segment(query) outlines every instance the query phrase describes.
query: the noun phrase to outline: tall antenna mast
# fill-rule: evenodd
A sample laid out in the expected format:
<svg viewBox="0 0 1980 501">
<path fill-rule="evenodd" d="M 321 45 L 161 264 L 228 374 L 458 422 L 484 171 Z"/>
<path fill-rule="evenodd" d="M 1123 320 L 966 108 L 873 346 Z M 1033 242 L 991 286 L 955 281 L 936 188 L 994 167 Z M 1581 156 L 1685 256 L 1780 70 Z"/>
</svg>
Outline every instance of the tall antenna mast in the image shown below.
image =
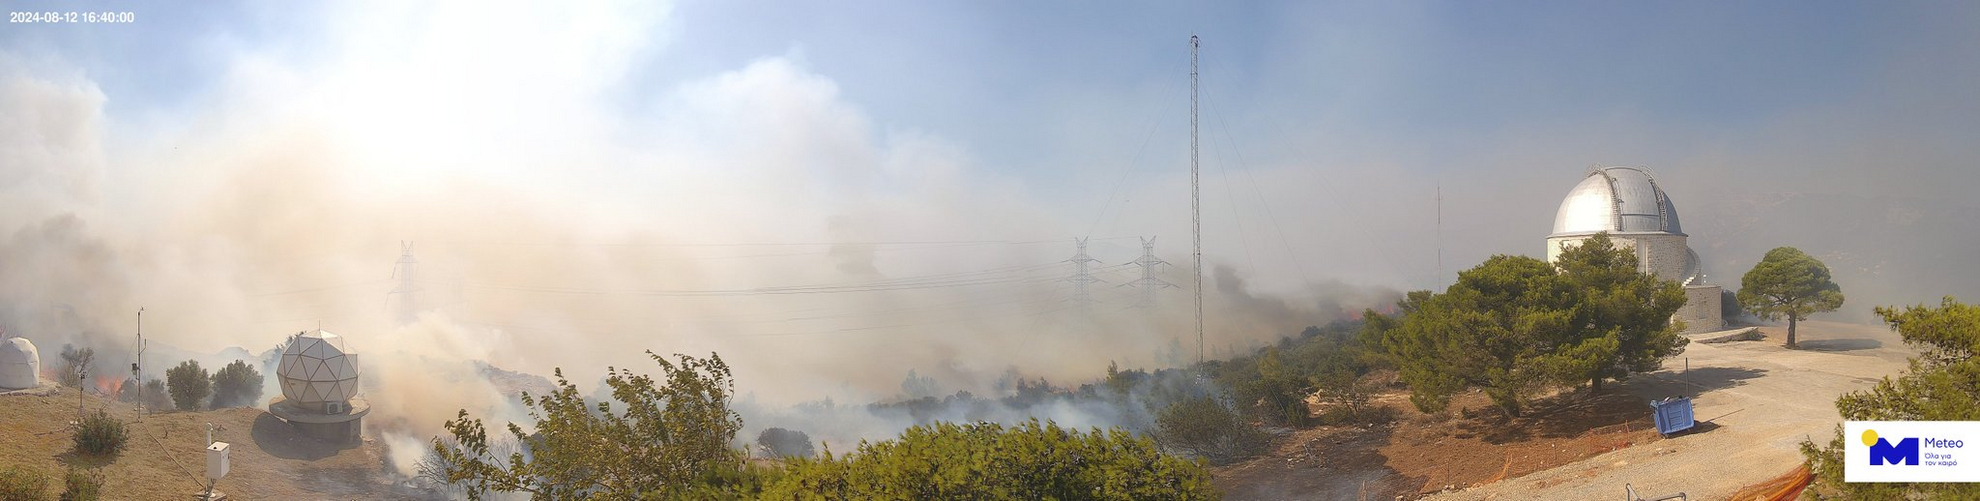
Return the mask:
<svg viewBox="0 0 1980 501">
<path fill-rule="evenodd" d="M 1442 259 L 1441 232 L 1441 182 L 1439 181 L 1436 188 L 1436 220 L 1435 233 L 1437 276 L 1433 283 L 1433 287 L 1441 282 L 1444 278 L 1443 274 L 1444 270 Z"/>
<path fill-rule="evenodd" d="M 141 421 L 145 406 L 149 396 L 145 394 L 146 383 L 142 371 L 142 357 L 147 344 L 142 336 L 141 327 L 142 314 L 145 308 L 141 307 L 136 314 L 136 343 L 131 368 L 133 376 L 132 388 L 124 389 L 120 388 L 119 392 L 126 391 L 134 391 L 138 394 L 135 416 L 135 421 Z"/>
<path fill-rule="evenodd" d="M 417 320 L 417 304 L 415 300 L 415 294 L 418 290 L 414 274 L 417 262 L 412 253 L 413 243 L 409 241 L 401 241 L 402 255 L 396 264 L 395 274 L 399 280 L 399 286 L 391 292 L 398 295 L 399 303 L 397 318 L 399 324 L 404 325 L 412 323 Z"/>
<path fill-rule="evenodd" d="M 1198 54 L 1200 45 L 1198 36 L 1192 35 L 1190 39 L 1191 51 L 1191 106 L 1190 129 L 1192 208 L 1195 313 L 1198 347 L 1198 364 L 1203 363 L 1203 314 L 1201 234 L 1198 129 Z"/>
</svg>

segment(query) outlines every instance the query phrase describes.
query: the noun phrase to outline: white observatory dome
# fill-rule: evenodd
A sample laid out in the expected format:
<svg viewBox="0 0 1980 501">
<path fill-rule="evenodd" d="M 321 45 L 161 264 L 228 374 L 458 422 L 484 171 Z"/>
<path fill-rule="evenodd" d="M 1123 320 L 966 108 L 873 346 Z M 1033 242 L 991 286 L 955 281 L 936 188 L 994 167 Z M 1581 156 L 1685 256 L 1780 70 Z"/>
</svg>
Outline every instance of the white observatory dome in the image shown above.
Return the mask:
<svg viewBox="0 0 1980 501">
<path fill-rule="evenodd" d="M 295 404 L 313 407 L 326 403 L 346 401 L 357 395 L 359 374 L 354 355 L 348 351 L 344 340 L 338 335 L 322 330 L 297 335 L 284 350 L 276 370 L 284 398 Z"/>
<path fill-rule="evenodd" d="M 1599 232 L 1622 233 L 1660 233 L 1683 235 L 1677 211 L 1665 193 L 1646 171 L 1633 167 L 1601 167 L 1590 171 L 1581 183 L 1572 189 L 1559 207 L 1551 236 L 1589 235 Z"/>
<path fill-rule="evenodd" d="M 17 389 L 32 388 L 38 386 L 40 369 L 38 349 L 26 338 L 14 337 L 0 340 L 0 389 Z"/>
</svg>

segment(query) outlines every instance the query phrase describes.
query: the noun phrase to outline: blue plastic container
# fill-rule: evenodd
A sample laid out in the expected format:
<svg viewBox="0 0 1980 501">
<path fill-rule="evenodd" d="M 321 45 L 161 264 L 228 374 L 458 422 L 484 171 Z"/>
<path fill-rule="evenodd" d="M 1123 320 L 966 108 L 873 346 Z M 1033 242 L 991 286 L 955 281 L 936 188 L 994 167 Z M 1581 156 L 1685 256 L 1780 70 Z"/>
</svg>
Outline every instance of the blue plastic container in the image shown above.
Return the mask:
<svg viewBox="0 0 1980 501">
<path fill-rule="evenodd" d="M 1689 397 L 1672 397 L 1659 401 L 1651 402 L 1655 424 L 1660 434 L 1667 436 L 1692 428 L 1695 424 L 1692 402 Z"/>
</svg>

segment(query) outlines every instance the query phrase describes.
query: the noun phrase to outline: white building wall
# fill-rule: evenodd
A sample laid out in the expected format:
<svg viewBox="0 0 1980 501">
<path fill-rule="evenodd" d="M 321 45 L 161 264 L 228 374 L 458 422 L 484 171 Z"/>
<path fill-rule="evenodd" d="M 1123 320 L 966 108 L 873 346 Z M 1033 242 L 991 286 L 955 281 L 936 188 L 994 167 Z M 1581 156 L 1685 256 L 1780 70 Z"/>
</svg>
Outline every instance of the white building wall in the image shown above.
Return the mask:
<svg viewBox="0 0 1980 501">
<path fill-rule="evenodd" d="M 1686 235 L 1658 234 L 1610 234 L 1611 240 L 1617 247 L 1636 250 L 1639 270 L 1646 270 L 1663 280 L 1682 281 L 1684 270 L 1688 256 Z M 1547 262 L 1556 262 L 1563 250 L 1577 246 L 1592 235 L 1548 237 Z"/>
<path fill-rule="evenodd" d="M 1646 270 L 1662 280 L 1682 281 L 1688 257 L 1688 238 L 1683 235 L 1652 233 L 1610 234 L 1616 247 L 1632 249 L 1638 255 L 1638 270 Z M 1723 329 L 1720 285 L 1699 285 L 1685 287 L 1686 302 L 1673 317 L 1673 321 L 1682 321 L 1686 324 L 1685 333 L 1713 332 Z M 1563 250 L 1579 245 L 1591 235 L 1548 237 L 1547 262 L 1556 262 Z"/>
<path fill-rule="evenodd" d="M 1666 234 L 1631 235 L 1636 242 L 1635 246 L 1641 263 L 1639 269 L 1648 271 L 1661 279 L 1681 282 L 1685 279 L 1684 272 L 1688 257 L 1686 236 Z"/>
<path fill-rule="evenodd" d="M 1682 320 L 1685 324 L 1684 334 L 1719 331 L 1723 329 L 1723 322 L 1721 305 L 1722 287 L 1715 285 L 1696 285 L 1685 287 L 1686 302 L 1674 316 L 1676 320 Z"/>
</svg>

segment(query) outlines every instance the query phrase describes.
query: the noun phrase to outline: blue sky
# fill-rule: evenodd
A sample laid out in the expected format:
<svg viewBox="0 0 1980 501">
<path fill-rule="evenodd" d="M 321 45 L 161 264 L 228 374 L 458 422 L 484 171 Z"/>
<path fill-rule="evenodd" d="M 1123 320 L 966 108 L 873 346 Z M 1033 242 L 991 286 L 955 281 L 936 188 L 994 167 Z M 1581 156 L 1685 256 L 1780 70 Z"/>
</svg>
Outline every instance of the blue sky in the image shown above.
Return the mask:
<svg viewBox="0 0 1980 501">
<path fill-rule="evenodd" d="M 1958 197 L 1933 175 L 1961 175 L 1972 150 L 1976 35 L 1973 6 L 1955 3 L 1561 2 L 1306 2 L 1225 4 L 1188 2 L 683 2 L 617 13 L 640 21 L 637 48 L 611 54 L 623 68 L 588 97 L 633 123 L 670 114 L 664 97 L 682 85 L 769 58 L 785 60 L 826 81 L 879 132 L 916 131 L 956 144 L 975 173 L 1014 181 L 1056 211 L 1096 214 L 1123 167 L 1138 177 L 1173 174 L 1183 162 L 1186 36 L 1203 36 L 1209 133 L 1229 139 L 1233 168 L 1331 170 L 1341 179 L 1360 179 L 1353 171 L 1378 168 L 1462 186 L 1498 176 L 1514 183 L 1551 179 L 1539 192 L 1557 191 L 1590 162 L 1642 164 L 1678 174 L 1732 170 L 1730 165 L 1699 165 L 1700 156 L 1762 157 L 1793 165 L 1738 165 L 1755 179 L 1778 179 L 1774 170 L 1835 175 L 1799 189 Z M 137 11 L 140 22 L 128 26 L 12 25 L 0 33 L 0 48 L 30 71 L 79 73 L 102 90 L 111 125 L 186 121 L 225 96 L 245 53 L 307 65 L 372 32 L 407 34 L 429 29 L 440 9 L 395 9 L 368 16 L 349 4 L 283 5 L 220 3 L 190 7 L 87 1 L 90 6 Z M 1782 152 L 1817 134 L 1822 144 L 1904 135 L 1904 149 L 1920 161 L 1865 184 L 1863 169 L 1821 163 L 1835 154 Z M 535 26 L 491 26 L 492 30 L 557 30 L 557 7 L 500 4 L 444 12 L 472 17 L 490 10 L 537 11 Z M 1549 148 L 1582 161 L 1564 165 L 1521 165 L 1533 148 Z M 82 3 L 16 1 L 9 10 L 70 9 Z"/>
</svg>

